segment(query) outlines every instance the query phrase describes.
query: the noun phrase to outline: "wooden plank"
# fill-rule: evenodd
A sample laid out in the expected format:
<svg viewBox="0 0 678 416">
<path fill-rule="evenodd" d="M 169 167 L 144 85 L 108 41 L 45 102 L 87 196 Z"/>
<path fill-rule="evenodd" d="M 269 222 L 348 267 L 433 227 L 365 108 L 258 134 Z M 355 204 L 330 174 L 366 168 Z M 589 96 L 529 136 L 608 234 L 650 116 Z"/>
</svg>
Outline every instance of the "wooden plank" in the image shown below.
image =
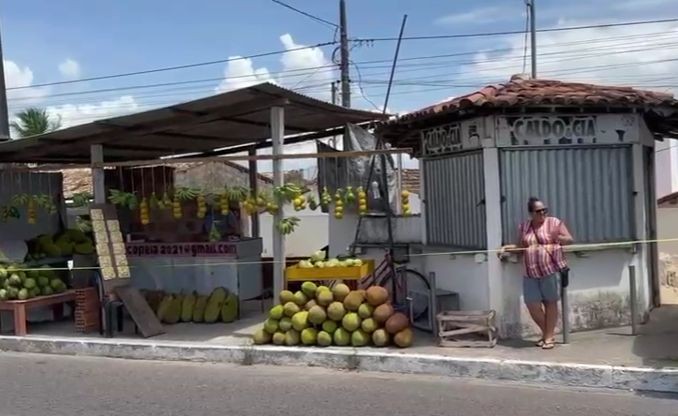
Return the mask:
<svg viewBox="0 0 678 416">
<path fill-rule="evenodd" d="M 146 338 L 165 333 L 163 326 L 138 289 L 128 285 L 113 289 L 115 293 L 123 303 L 134 321 L 137 325 L 142 335 Z"/>
<path fill-rule="evenodd" d="M 496 345 L 496 340 L 490 341 L 452 341 L 442 340 L 439 342 L 439 346 L 444 347 L 478 347 L 491 348 Z"/>
</svg>

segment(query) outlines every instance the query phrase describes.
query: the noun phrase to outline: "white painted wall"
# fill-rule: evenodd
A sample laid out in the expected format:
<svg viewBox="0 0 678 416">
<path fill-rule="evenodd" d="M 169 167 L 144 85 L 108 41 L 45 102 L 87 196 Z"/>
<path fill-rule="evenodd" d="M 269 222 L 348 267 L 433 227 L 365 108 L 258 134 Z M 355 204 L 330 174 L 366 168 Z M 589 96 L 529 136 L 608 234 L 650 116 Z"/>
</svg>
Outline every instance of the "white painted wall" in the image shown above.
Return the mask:
<svg viewBox="0 0 678 416">
<path fill-rule="evenodd" d="M 657 231 L 659 240 L 674 239 L 678 239 L 678 207 L 674 208 L 657 208 Z M 671 255 L 678 255 L 678 241 L 674 242 L 662 242 L 658 243 L 658 248 L 659 252 Z"/>
<path fill-rule="evenodd" d="M 657 141 L 655 149 L 656 165 L 656 186 L 658 198 L 678 191 L 678 140 L 670 139 L 666 139 L 663 141 Z"/>
<path fill-rule="evenodd" d="M 321 212 L 320 210 L 312 211 L 309 209 L 297 212 L 289 205 L 284 207 L 286 217 L 295 216 L 299 218 L 300 222 L 298 228 L 291 234 L 286 236 L 285 241 L 285 253 L 286 257 L 302 257 L 309 256 L 315 251 L 327 245 L 329 240 L 328 231 L 329 215 Z M 263 242 L 263 257 L 269 257 L 273 256 L 272 241 L 273 217 L 269 214 L 260 214 L 260 231 Z"/>
</svg>

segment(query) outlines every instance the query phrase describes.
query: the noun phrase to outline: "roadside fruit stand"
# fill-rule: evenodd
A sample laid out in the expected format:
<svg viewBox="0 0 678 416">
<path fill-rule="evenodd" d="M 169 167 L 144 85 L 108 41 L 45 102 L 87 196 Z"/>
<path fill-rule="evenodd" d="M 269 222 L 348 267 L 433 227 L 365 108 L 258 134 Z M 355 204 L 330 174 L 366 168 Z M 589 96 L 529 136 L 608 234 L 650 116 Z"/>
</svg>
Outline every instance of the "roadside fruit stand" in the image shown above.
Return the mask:
<svg viewBox="0 0 678 416">
<path fill-rule="evenodd" d="M 258 231 L 258 214 L 265 211 L 273 215 L 273 292 L 279 292 L 284 284 L 285 247 L 284 236 L 294 231 L 300 220 L 294 216 L 286 218 L 281 206 L 288 203 L 296 210 L 321 206 L 321 202 L 308 189 L 283 181 L 283 144 L 297 143 L 336 135 L 349 123 L 363 123 L 384 119 L 386 115 L 344 108 L 310 98 L 271 84 L 266 83 L 184 103 L 68 128 L 42 135 L 0 144 L 0 164 L 32 164 L 31 170 L 47 164 L 62 170 L 88 167 L 92 169 L 93 203 L 99 211 L 117 211 L 117 218 L 105 218 L 101 224 L 123 241 L 96 238 L 96 255 L 101 269 L 118 272 L 102 274 L 104 292 L 101 301 L 110 305 L 121 302 L 135 320 L 148 314 L 140 309 L 136 294 L 127 289 L 143 290 L 146 298 L 145 307 L 167 322 L 187 320 L 192 305 L 191 320 L 214 321 L 230 321 L 233 314 L 233 305 L 248 297 L 262 297 L 261 270 L 261 242 Z M 242 187 L 227 183 L 210 183 L 204 187 L 182 187 L 158 178 L 152 167 L 236 159 L 250 164 L 250 187 Z M 257 162 L 260 158 L 272 160 L 273 188 L 270 193 L 256 188 Z M 335 190 L 335 214 L 341 218 L 345 204 L 355 204 L 358 209 L 363 191 Z M 273 155 L 257 155 L 257 149 L 271 146 Z M 244 217 L 250 217 L 251 229 L 245 226 Z M 248 156 L 225 156 L 247 151 Z M 107 176 L 122 177 L 117 184 Z M 128 299 L 117 292 L 124 287 Z M 100 245 L 111 254 L 106 256 L 99 249 Z M 204 305 L 204 314 L 194 313 Z"/>
</svg>

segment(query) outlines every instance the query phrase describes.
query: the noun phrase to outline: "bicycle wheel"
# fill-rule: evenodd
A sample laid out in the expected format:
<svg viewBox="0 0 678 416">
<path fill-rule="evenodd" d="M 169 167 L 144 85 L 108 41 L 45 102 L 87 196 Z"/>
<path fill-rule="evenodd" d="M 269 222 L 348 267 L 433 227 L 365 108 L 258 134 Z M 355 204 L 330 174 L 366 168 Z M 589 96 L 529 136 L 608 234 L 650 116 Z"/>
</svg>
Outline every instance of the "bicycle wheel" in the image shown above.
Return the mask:
<svg viewBox="0 0 678 416">
<path fill-rule="evenodd" d="M 417 271 L 412 269 L 402 269 L 399 274 L 401 286 L 398 291 L 402 300 L 409 303 L 412 314 L 412 320 L 415 321 L 425 316 L 429 313 L 429 304 L 431 297 L 431 286 L 427 278 Z"/>
</svg>

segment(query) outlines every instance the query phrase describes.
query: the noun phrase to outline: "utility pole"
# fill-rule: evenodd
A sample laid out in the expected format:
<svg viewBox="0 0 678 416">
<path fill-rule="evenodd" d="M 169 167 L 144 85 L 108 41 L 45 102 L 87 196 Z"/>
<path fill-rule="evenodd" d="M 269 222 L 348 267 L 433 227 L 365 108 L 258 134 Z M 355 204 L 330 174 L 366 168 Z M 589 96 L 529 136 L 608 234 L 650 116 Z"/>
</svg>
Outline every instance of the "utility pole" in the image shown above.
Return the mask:
<svg viewBox="0 0 678 416">
<path fill-rule="evenodd" d="M 535 3 L 536 0 L 526 0 L 528 10 L 528 14 L 530 22 L 531 42 L 531 75 L 532 79 L 537 79 L 537 55 L 536 32 L 536 26 Z"/>
<path fill-rule="evenodd" d="M 347 31 L 346 12 L 346 7 L 345 0 L 340 0 L 340 53 L 341 59 L 340 63 L 341 77 L 341 90 L 342 106 L 349 108 L 351 107 L 350 92 L 349 65 L 349 52 Z"/>
<path fill-rule="evenodd" d="M 6 92 L 6 88 L 4 70 L 4 63 L 2 51 L 2 41 L 0 35 L 0 141 L 10 140 L 9 127 L 8 112 Z"/>
</svg>

